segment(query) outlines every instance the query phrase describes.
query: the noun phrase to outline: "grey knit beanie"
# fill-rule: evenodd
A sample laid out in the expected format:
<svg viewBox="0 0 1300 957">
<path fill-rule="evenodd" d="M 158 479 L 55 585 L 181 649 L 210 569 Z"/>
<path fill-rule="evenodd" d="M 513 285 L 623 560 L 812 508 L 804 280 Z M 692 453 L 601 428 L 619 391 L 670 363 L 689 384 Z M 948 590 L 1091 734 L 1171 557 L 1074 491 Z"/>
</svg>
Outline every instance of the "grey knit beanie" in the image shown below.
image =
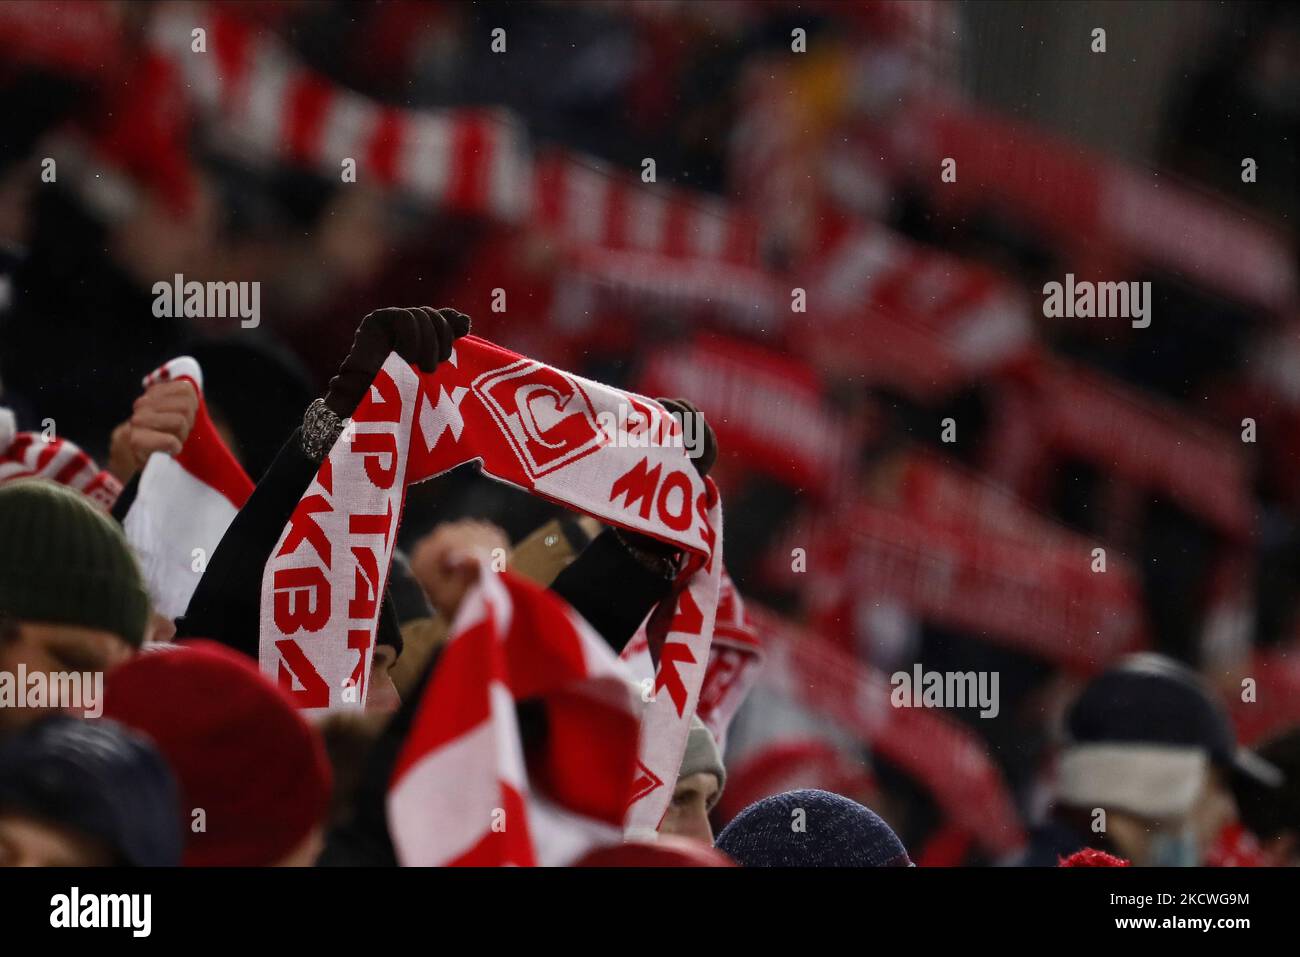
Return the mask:
<svg viewBox="0 0 1300 957">
<path fill-rule="evenodd" d="M 714 737 L 698 717 L 693 715 L 686 748 L 679 772 L 679 779 L 701 772 L 713 774 L 718 782 L 717 798 L 721 796 L 726 784 L 726 771 Z"/>
</svg>

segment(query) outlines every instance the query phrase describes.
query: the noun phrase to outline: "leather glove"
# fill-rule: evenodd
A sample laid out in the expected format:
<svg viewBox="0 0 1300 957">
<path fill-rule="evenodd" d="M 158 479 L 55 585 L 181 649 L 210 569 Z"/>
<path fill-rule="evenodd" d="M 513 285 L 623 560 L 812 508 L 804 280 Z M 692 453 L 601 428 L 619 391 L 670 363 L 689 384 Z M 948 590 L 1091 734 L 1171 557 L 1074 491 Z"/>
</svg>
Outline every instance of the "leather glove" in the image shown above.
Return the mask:
<svg viewBox="0 0 1300 957">
<path fill-rule="evenodd" d="M 718 449 L 716 436 L 702 414 L 692 403 L 685 399 L 675 399 L 659 398 L 658 402 L 682 423 L 685 437 L 698 437 L 699 455 L 694 454 L 697 450 L 688 447 L 693 465 L 702 477 L 707 476 L 717 459 Z"/>
<path fill-rule="evenodd" d="M 471 318 L 454 309 L 423 307 L 409 308 L 384 307 L 365 316 L 358 327 L 351 350 L 335 377 L 331 379 L 324 401 L 326 406 L 340 418 L 350 418 L 390 352 L 396 351 L 401 358 L 416 365 L 422 372 L 431 372 L 451 355 L 454 340 L 469 333 Z"/>
</svg>

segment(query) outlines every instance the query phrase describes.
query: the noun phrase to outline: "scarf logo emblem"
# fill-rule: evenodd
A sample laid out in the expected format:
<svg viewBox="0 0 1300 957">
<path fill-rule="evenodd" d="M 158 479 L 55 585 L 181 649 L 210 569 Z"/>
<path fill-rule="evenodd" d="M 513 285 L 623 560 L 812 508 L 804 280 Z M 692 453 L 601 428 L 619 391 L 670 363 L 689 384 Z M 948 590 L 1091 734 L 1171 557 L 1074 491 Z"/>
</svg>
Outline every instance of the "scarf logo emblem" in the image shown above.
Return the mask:
<svg viewBox="0 0 1300 957">
<path fill-rule="evenodd" d="M 473 390 L 490 412 L 528 473 L 534 480 L 595 452 L 608 441 L 598 425 L 590 399 L 575 381 L 561 372 L 530 359 L 523 359 L 508 366 L 482 374 L 472 384 Z"/>
</svg>

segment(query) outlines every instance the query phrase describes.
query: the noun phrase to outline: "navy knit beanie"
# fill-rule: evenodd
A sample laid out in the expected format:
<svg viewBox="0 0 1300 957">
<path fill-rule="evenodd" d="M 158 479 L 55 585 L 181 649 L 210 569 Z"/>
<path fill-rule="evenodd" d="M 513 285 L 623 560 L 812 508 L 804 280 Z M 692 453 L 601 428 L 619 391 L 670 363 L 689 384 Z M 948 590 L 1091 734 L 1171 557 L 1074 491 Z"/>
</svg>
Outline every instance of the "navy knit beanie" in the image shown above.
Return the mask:
<svg viewBox="0 0 1300 957">
<path fill-rule="evenodd" d="M 138 866 L 176 866 L 181 862 L 182 836 L 178 791 L 172 772 L 157 749 L 145 738 L 110 720 L 83 721 L 64 715 L 53 715 L 26 726 L 0 741 L 0 811 L 19 811 L 64 827 L 108 844 L 124 864 Z"/>
<path fill-rule="evenodd" d="M 743 867 L 867 867 L 910 866 L 911 862 L 899 838 L 881 818 L 869 809 L 837 794 L 815 789 L 792 791 L 762 799 L 741 811 L 718 836 L 716 846 Z"/>
</svg>

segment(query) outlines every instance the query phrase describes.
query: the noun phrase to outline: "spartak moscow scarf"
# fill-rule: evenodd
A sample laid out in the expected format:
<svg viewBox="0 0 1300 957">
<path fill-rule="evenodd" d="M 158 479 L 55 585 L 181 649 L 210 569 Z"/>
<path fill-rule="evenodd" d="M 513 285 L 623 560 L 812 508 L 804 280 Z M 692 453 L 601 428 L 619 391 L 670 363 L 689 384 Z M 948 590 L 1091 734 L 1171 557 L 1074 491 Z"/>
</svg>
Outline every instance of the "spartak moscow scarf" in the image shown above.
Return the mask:
<svg viewBox="0 0 1300 957">
<path fill-rule="evenodd" d="M 713 736 L 720 752 L 725 752 L 728 729 L 733 718 L 754 685 L 764 661 L 764 652 L 758 629 L 747 612 L 742 598 L 724 568 L 710 653 L 695 712 Z M 620 656 L 643 689 L 652 687 L 655 668 L 645 627 L 641 627 Z"/>
<path fill-rule="evenodd" d="M 563 372 L 471 335 L 458 340 L 449 360 L 427 375 L 391 353 L 293 513 L 264 571 L 259 654 L 261 668 L 308 711 L 363 707 L 377 620 L 407 487 L 476 460 L 487 475 L 613 525 L 668 542 L 687 553 L 671 593 L 650 616 L 647 632 L 657 663 L 654 691 L 643 712 L 637 789 L 625 821 L 630 829 L 654 829 L 668 805 L 707 664 L 720 592 L 722 525 L 721 501 L 713 482 L 698 475 L 681 441 L 681 425 L 655 401 Z"/>
</svg>

